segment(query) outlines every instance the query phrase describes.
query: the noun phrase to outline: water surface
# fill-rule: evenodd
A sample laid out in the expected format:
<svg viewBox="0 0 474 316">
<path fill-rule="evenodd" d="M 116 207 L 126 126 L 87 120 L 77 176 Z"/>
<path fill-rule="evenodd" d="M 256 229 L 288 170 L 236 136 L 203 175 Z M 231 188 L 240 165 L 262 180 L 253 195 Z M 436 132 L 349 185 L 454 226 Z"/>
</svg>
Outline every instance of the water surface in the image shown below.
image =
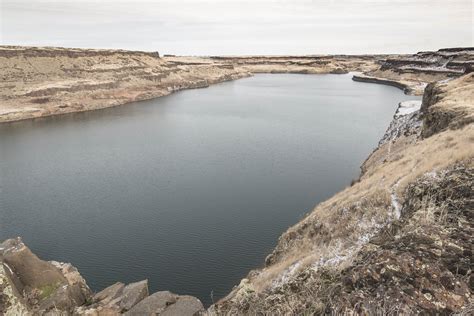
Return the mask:
<svg viewBox="0 0 474 316">
<path fill-rule="evenodd" d="M 0 240 L 19 235 L 42 258 L 70 262 L 77 266 L 92 288 L 98 290 L 117 281 L 130 282 L 148 278 L 151 291 L 164 290 L 198 296 L 205 304 L 209 304 L 211 291 L 216 299 L 228 292 L 249 270 L 260 266 L 275 244 L 279 235 L 315 205 L 349 184 L 359 174 L 359 166 L 375 146 L 387 127 L 399 101 L 413 98 L 392 87 L 351 81 L 350 75 L 258 75 L 251 78 L 221 84 L 205 89 L 183 91 L 163 98 L 97 111 L 0 125 Z"/>
</svg>

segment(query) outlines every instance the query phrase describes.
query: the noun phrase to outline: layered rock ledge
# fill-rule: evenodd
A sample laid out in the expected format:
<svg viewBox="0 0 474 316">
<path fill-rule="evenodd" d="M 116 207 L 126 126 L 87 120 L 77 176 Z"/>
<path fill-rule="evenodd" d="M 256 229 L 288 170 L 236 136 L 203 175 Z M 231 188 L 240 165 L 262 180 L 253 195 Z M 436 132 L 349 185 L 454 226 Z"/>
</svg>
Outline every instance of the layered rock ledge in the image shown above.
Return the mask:
<svg viewBox="0 0 474 316">
<path fill-rule="evenodd" d="M 0 315 L 7 315 L 138 315 L 194 315 L 205 311 L 202 303 L 195 297 L 177 295 L 167 291 L 160 291 L 149 295 L 147 279 L 126 285 L 120 282 L 114 284 L 95 294 L 89 288 L 86 282 L 81 276 L 77 269 L 70 264 L 53 261 L 44 261 L 38 258 L 19 238 L 5 240 L 0 246 Z"/>
<path fill-rule="evenodd" d="M 292 73 L 313 74 L 358 72 L 353 80 L 390 84 L 404 89 L 407 93 L 422 94 L 424 88 L 428 83 L 461 75 L 471 70 L 474 51 L 470 50 L 427 52 L 410 55 L 326 55 L 303 56 L 191 57 L 168 56 L 162 57 L 156 52 L 147 52 L 116 50 L 99 50 L 34 47 L 0 46 L 0 123 L 19 120 L 100 109 L 142 100 L 164 96 L 181 89 L 202 88 L 217 83 L 249 76 L 255 73 Z"/>
</svg>

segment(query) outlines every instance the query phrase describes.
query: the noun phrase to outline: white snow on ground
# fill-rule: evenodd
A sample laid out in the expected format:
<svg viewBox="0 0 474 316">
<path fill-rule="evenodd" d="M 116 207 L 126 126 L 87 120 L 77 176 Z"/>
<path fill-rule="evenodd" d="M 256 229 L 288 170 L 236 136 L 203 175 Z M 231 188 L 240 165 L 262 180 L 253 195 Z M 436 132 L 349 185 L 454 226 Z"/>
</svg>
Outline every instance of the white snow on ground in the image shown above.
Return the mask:
<svg viewBox="0 0 474 316">
<path fill-rule="evenodd" d="M 278 279 L 273 281 L 272 286 L 274 288 L 275 288 L 284 284 L 289 281 L 292 276 L 294 276 L 295 273 L 300 266 L 301 265 L 301 261 L 296 261 L 298 262 L 293 263 L 288 269 L 284 271 Z"/>
<path fill-rule="evenodd" d="M 385 222 L 378 222 L 373 218 L 370 219 L 364 218 L 359 221 L 358 226 L 360 233 L 357 240 L 350 244 L 343 244 L 339 241 L 336 245 L 332 246 L 328 254 L 319 258 L 312 263 L 310 268 L 316 271 L 320 268 L 326 266 L 335 266 L 344 261 L 349 260 L 357 254 L 363 246 L 367 244 L 373 236 L 380 232 L 381 229 L 389 225 L 395 220 L 399 220 L 401 216 L 402 205 L 397 194 L 397 189 L 402 179 L 399 179 L 392 187 L 390 192 L 391 200 L 391 208 L 388 212 Z M 405 101 L 400 103 L 394 118 L 389 129 L 384 137 L 385 141 L 389 141 L 389 151 L 388 155 L 390 155 L 390 150 L 391 140 L 397 137 L 401 133 L 401 129 L 407 124 L 416 124 L 420 122 L 412 121 L 414 113 L 420 110 L 422 101 L 416 100 L 410 101 Z M 273 289 L 288 282 L 291 278 L 295 277 L 304 259 L 294 263 L 279 276 L 272 284 Z M 433 172 L 428 175 L 435 177 L 436 173 Z"/>
<path fill-rule="evenodd" d="M 438 81 L 438 83 L 448 83 L 448 82 L 453 80 L 455 78 L 446 78 L 446 79 Z"/>
<path fill-rule="evenodd" d="M 452 52 L 437 52 L 437 54 L 445 57 L 449 57 L 457 55 L 470 54 L 471 54 L 471 50 L 460 50 L 462 51 Z"/>
<path fill-rule="evenodd" d="M 436 178 L 434 179 L 438 178 L 438 173 L 435 171 L 431 171 L 433 172 L 429 172 L 425 174 L 427 177 Z"/>
<path fill-rule="evenodd" d="M 400 219 L 402 206 L 396 194 L 396 190 L 401 180 L 400 178 L 392 187 L 391 196 L 391 201 L 392 209 L 387 218 L 384 222 L 378 222 L 373 218 L 369 219 L 361 219 L 358 226 L 361 231 L 361 233 L 356 241 L 350 246 L 344 245 L 340 242 L 331 248 L 330 254 L 320 258 L 316 261 L 312 263 L 311 268 L 316 271 L 320 268 L 326 266 L 335 266 L 344 261 L 348 260 L 357 254 L 363 246 L 367 244 L 373 236 L 380 232 L 380 230 L 390 224 L 395 220 Z M 298 270 L 301 266 L 304 259 L 294 263 L 280 275 L 281 276 L 272 282 L 272 288 L 275 288 L 288 282 L 291 278 L 295 277 Z"/>
<path fill-rule="evenodd" d="M 416 89 L 414 90 L 418 89 L 422 91 L 425 91 L 423 90 L 427 87 L 428 83 L 424 82 L 420 82 L 412 87 L 414 88 L 412 89 Z"/>
<path fill-rule="evenodd" d="M 457 73 L 461 74 L 464 72 L 463 70 L 451 69 L 444 68 L 443 66 L 437 67 L 421 67 L 407 66 L 403 66 L 399 68 L 401 69 L 408 70 L 423 71 L 427 71 L 444 73 L 446 72 L 453 73 Z"/>
<path fill-rule="evenodd" d="M 400 103 L 396 113 L 395 116 L 396 117 L 402 116 L 406 115 L 411 114 L 419 110 L 420 110 L 422 101 L 418 100 L 411 100 L 409 101 L 405 101 Z"/>
<path fill-rule="evenodd" d="M 324 266 L 335 266 L 346 260 L 348 260 L 358 253 L 361 248 L 369 242 L 371 238 L 375 235 L 384 227 L 393 221 L 393 215 L 389 215 L 386 222 L 382 223 L 377 223 L 373 218 L 368 221 L 364 220 L 359 221 L 359 226 L 363 232 L 353 244 L 352 246 L 347 247 L 340 242 L 336 245 L 332 247 L 330 255 L 320 258 L 311 265 L 311 269 L 315 271 Z M 277 279 L 272 282 L 272 288 L 276 288 L 286 283 L 296 276 L 298 270 L 302 264 L 303 259 L 294 263 L 280 275 Z M 398 214 L 400 214 L 400 209 L 398 208 Z M 394 215 L 398 220 L 399 216 Z"/>
<path fill-rule="evenodd" d="M 391 198 L 391 204 L 393 208 L 393 214 L 396 220 L 397 220 L 400 218 L 401 214 L 401 210 L 402 206 L 398 199 L 397 195 L 396 194 L 396 190 L 401 180 L 398 180 L 396 184 L 392 187 Z"/>
</svg>

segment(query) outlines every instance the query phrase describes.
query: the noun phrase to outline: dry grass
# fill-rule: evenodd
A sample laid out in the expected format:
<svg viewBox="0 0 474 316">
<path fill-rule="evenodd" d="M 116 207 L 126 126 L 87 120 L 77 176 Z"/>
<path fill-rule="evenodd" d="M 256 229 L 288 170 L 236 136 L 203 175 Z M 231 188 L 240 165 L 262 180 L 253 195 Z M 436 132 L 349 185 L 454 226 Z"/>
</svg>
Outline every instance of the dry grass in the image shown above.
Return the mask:
<svg viewBox="0 0 474 316">
<path fill-rule="evenodd" d="M 289 229 L 285 234 L 286 236 L 297 234 L 299 239 L 290 239 L 287 244 L 281 243 L 285 240 L 280 238 L 280 246 L 285 252 L 281 259 L 261 271 L 259 275 L 254 278 L 253 283 L 256 291 L 262 291 L 282 281 L 277 278 L 286 277 L 284 271 L 298 263 L 298 267 L 290 275 L 294 275 L 310 266 L 320 266 L 329 265 L 334 268 L 341 268 L 348 264 L 352 256 L 360 246 L 367 242 L 373 232 L 384 226 L 389 220 L 391 206 L 390 191 L 366 187 L 357 189 L 358 184 L 338 194 L 337 199 L 332 199 L 320 206 L 303 221 L 314 226 L 315 223 L 325 223 L 317 226 L 318 230 L 300 231 L 301 223 Z"/>
<path fill-rule="evenodd" d="M 438 139 L 427 139 L 421 150 L 413 148 L 413 154 L 410 150 L 405 154 L 407 158 L 382 165 L 368 175 L 364 176 L 361 181 L 339 193 L 329 200 L 321 204 L 301 222 L 288 230 L 280 241 L 279 246 L 284 254 L 280 260 L 263 270 L 255 280 L 256 288 L 259 292 L 270 286 L 275 279 L 291 266 L 298 262 L 300 263 L 298 271 L 322 259 L 332 258 L 338 254 L 345 255 L 350 248 L 354 246 L 361 237 L 388 222 L 392 210 L 390 194 L 396 183 L 400 183 L 396 189 L 396 194 L 401 197 L 407 185 L 423 174 L 437 169 L 441 169 L 454 162 L 463 160 L 473 155 L 471 147 L 457 148 L 455 152 L 448 151 Z M 459 131 L 449 131 L 465 136 L 467 132 L 463 130 Z M 318 227 L 316 231 L 301 228 L 308 226 Z M 464 144 L 464 139 L 460 139 L 457 146 Z M 472 127 L 468 127 L 469 131 L 472 132 Z M 435 159 L 428 159 L 431 155 Z M 298 238 L 291 238 L 294 234 Z"/>
<path fill-rule="evenodd" d="M 454 314 L 453 316 L 470 316 L 474 315 L 474 300 L 459 313 Z"/>
<path fill-rule="evenodd" d="M 403 205 L 407 187 L 425 174 L 436 177 L 438 172 L 462 161 L 472 167 L 474 159 L 474 124 L 456 125 L 457 129 L 447 129 L 425 139 L 420 139 L 416 136 L 400 137 L 393 142 L 382 145 L 365 164 L 365 172 L 358 181 L 319 205 L 300 222 L 287 230 L 280 238 L 277 246 L 267 262 L 267 267 L 251 274 L 247 287 L 252 289 L 256 296 L 271 292 L 275 288 L 290 283 L 296 277 L 306 271 L 330 268 L 336 273 L 351 264 L 354 256 L 371 237 L 394 220 L 394 197 Z M 419 212 L 418 227 L 428 226 L 434 223 L 440 224 L 447 219 L 447 206 L 431 201 L 427 196 L 423 211 Z M 444 90 L 443 100 L 454 99 L 449 93 L 461 93 L 462 97 L 472 94 L 470 85 L 463 85 L 463 89 Z M 277 312 L 291 313 L 291 305 L 301 301 L 301 297 L 279 306 L 288 306 Z M 298 295 L 310 295 L 309 291 Z M 283 299 L 291 301 L 291 296 Z M 264 306 L 272 311 L 272 306 Z"/>
<path fill-rule="evenodd" d="M 312 315 L 316 314 L 345 315 L 401 315 L 417 314 L 423 311 L 446 313 L 459 310 L 466 301 L 461 294 L 468 292 L 469 274 L 450 274 L 452 269 L 460 264 L 462 269 L 466 270 L 468 255 L 456 261 L 456 255 L 470 244 L 467 239 L 459 239 L 453 232 L 469 235 L 470 227 L 466 225 L 467 213 L 458 213 L 469 205 L 473 171 L 472 160 L 460 163 L 440 171 L 437 176 L 427 175 L 419 178 L 407 188 L 405 194 L 410 197 L 406 206 L 406 214 L 390 229 L 379 231 L 375 236 L 374 244 L 366 244 L 355 255 L 352 262 L 340 265 L 324 266 L 314 269 L 314 261 L 307 257 L 301 260 L 301 266 L 294 273 L 293 277 L 271 288 L 251 287 L 263 279 L 255 279 L 252 285 L 247 281 L 245 286 L 246 290 L 234 298 L 230 306 L 225 306 L 226 302 L 221 303 L 219 314 L 236 315 Z M 436 275 L 431 279 L 427 279 L 425 268 L 445 278 L 452 278 L 453 282 L 459 281 L 461 292 L 441 286 Z M 432 293 L 442 293 L 424 303 L 418 300 L 426 287 Z M 293 265 L 295 257 L 288 259 L 275 265 Z M 403 280 L 393 281 L 401 274 L 408 276 Z M 373 207 L 379 204 L 363 203 L 363 207 Z M 463 315 L 471 309 L 468 305 L 463 311 Z M 385 274 L 385 268 L 393 272 Z M 461 304 L 453 299 L 464 300 Z M 421 279 L 430 283 L 419 283 Z M 400 281 L 402 291 L 397 287 Z M 391 230 L 393 234 L 386 235 Z M 439 255 L 433 257 L 433 252 Z"/>
</svg>

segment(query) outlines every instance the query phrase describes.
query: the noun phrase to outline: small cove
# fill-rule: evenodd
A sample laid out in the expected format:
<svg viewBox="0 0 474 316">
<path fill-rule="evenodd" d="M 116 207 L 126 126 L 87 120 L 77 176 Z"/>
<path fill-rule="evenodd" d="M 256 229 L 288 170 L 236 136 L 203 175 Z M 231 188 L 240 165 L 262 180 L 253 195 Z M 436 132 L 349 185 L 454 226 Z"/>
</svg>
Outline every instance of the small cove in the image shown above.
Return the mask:
<svg viewBox="0 0 474 316">
<path fill-rule="evenodd" d="M 282 232 L 300 219 L 317 204 L 347 186 L 359 173 L 359 166 L 374 148 L 386 129 L 400 101 L 418 99 L 392 87 L 351 81 L 351 75 L 298 75 L 275 74 L 257 76 L 212 86 L 207 89 L 182 91 L 166 97 L 104 110 L 0 125 L 0 239 L 20 236 L 41 258 L 70 262 L 77 267 L 93 289 L 98 290 L 117 281 L 128 282 L 149 278 L 150 291 L 165 290 L 198 296 L 206 306 L 211 303 L 211 291 L 215 299 L 222 297 L 252 269 L 261 265 Z"/>
</svg>

